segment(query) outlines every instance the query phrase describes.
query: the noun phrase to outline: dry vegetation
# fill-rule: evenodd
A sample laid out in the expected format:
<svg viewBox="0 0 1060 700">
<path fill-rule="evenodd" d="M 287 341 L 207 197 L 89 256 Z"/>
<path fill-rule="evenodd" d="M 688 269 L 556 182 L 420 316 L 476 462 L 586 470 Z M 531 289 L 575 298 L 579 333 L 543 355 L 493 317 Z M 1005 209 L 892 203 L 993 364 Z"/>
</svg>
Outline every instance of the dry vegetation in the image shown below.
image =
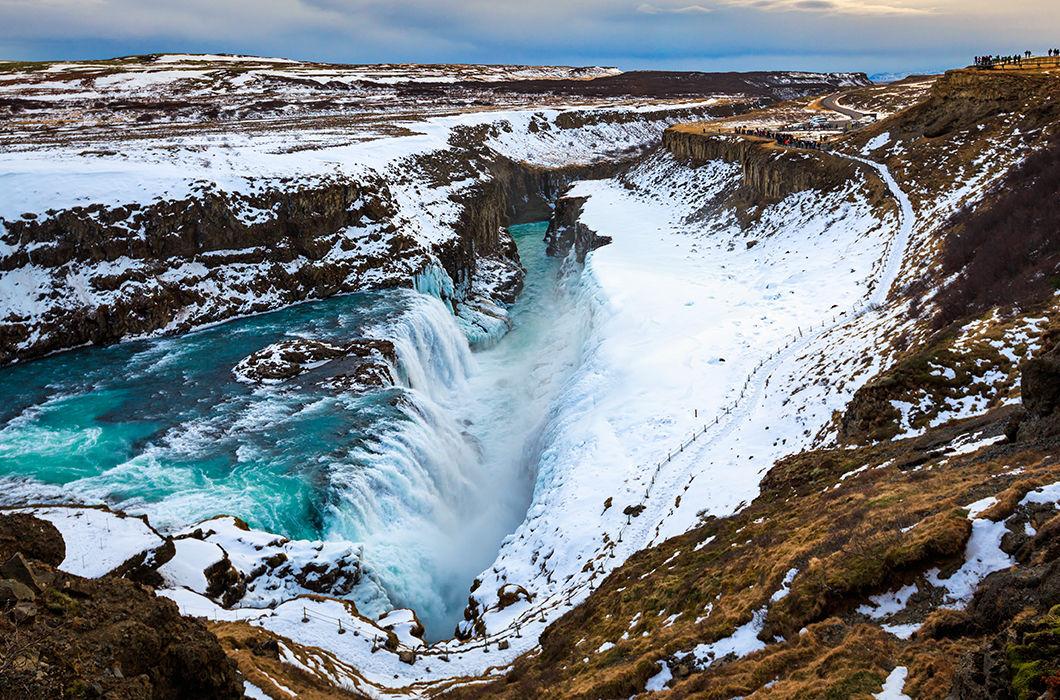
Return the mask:
<svg viewBox="0 0 1060 700">
<path fill-rule="evenodd" d="M 1055 344 L 1060 328 L 1060 308 L 1053 299 L 1021 309 L 1005 305 L 1002 310 L 995 308 L 950 324 L 929 337 L 926 342 L 901 352 L 893 364 L 859 389 L 843 417 L 839 436 L 844 443 L 861 444 L 894 438 L 909 429 L 920 430 L 945 419 L 947 413 L 972 400 L 983 410 L 995 408 L 1019 396 L 1020 366 L 1012 357 L 1023 358 Z M 892 402 L 903 402 L 910 405 L 907 425 L 902 425 L 902 415 Z"/>
<path fill-rule="evenodd" d="M 1042 303 L 1060 288 L 1060 184 L 1060 133 L 1049 146 L 1035 152 L 1003 179 L 989 202 L 961 209 L 949 223 L 944 233 L 946 242 L 941 260 L 943 272 L 947 277 L 958 273 L 941 291 L 936 298 L 939 308 L 937 323 L 942 325 L 972 313 L 979 313 L 993 306 L 1013 304 L 1026 308 Z"/>
</svg>

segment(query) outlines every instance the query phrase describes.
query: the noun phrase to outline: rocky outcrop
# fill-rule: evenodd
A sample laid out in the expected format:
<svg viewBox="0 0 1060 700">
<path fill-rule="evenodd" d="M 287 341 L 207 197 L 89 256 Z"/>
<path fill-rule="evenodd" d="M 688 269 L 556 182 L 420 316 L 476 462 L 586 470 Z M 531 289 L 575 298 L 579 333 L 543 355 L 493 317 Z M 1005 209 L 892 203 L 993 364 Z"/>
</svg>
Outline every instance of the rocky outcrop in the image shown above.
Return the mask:
<svg viewBox="0 0 1060 700">
<path fill-rule="evenodd" d="M 499 189 L 498 193 L 504 206 L 505 225 L 510 225 L 549 220 L 557 201 L 571 184 L 579 180 L 610 178 L 637 161 L 637 154 L 629 154 L 625 156 L 589 165 L 573 165 L 556 168 L 549 168 L 516 162 L 506 158 L 493 158 L 490 167 L 490 171 Z M 557 118 L 557 122 L 568 116 L 565 112 Z"/>
<path fill-rule="evenodd" d="M 558 199 L 546 233 L 547 247 L 546 251 L 549 256 L 564 258 L 573 248 L 577 262 L 584 263 L 587 253 L 611 242 L 611 237 L 599 235 L 579 220 L 587 198 L 571 197 L 565 197 Z"/>
<path fill-rule="evenodd" d="M 948 71 L 934 83 L 928 99 L 912 107 L 893 123 L 888 123 L 888 127 L 901 129 L 896 133 L 918 133 L 927 138 L 935 138 L 964 129 L 1002 114 L 1018 111 L 1029 127 L 1040 126 L 1055 123 L 1060 108 L 1049 95 L 1055 96 L 1060 89 L 1054 76 L 1046 72 L 999 71 L 966 69 Z"/>
<path fill-rule="evenodd" d="M 338 597 L 349 595 L 364 577 L 361 551 L 341 542 L 324 543 L 294 540 L 251 529 L 242 521 L 231 516 L 221 516 L 204 522 L 185 536 L 213 545 L 216 559 L 202 571 L 207 581 L 207 589 L 204 593 L 226 608 L 238 604 L 250 607 L 273 606 L 307 592 Z M 180 579 L 169 581 L 174 587 L 186 584 Z M 233 562 L 233 557 L 240 563 L 237 567 Z"/>
<path fill-rule="evenodd" d="M 275 383 L 298 376 L 316 366 L 347 355 L 345 348 L 330 343 L 302 338 L 279 341 L 254 353 L 240 361 L 233 369 L 233 374 L 241 381 L 249 383 Z"/>
<path fill-rule="evenodd" d="M 949 697 L 962 700 L 1001 700 L 1019 697 L 1055 697 L 1047 692 L 1060 690 L 1060 670 L 1057 666 L 1056 641 L 1060 633 L 1060 574 L 1060 550 L 1056 538 L 1060 528 L 1060 515 L 1052 504 L 1034 504 L 1038 506 L 1039 526 L 1034 536 L 1026 537 L 1020 547 L 1005 547 L 1015 553 L 1020 566 L 991 574 L 982 583 L 963 617 L 962 629 L 987 635 L 982 644 L 962 656 L 955 672 Z"/>
<path fill-rule="evenodd" d="M 1056 345 L 1052 350 L 1041 356 L 1025 360 L 1020 367 L 1021 372 L 1020 393 L 1023 410 L 1013 416 L 1006 428 L 1006 435 L 1012 442 L 1027 442 L 1060 435 L 1060 345 Z"/>
<path fill-rule="evenodd" d="M 769 143 L 740 137 L 719 136 L 696 132 L 685 126 L 668 128 L 663 135 L 662 146 L 677 158 L 690 161 L 695 165 L 718 159 L 741 166 L 742 184 L 738 197 L 750 203 L 759 204 L 777 201 L 793 193 L 813 189 L 825 191 L 834 189 L 853 177 L 859 167 L 850 161 L 814 151 L 796 151 L 772 147 Z"/>
<path fill-rule="evenodd" d="M 495 257 L 518 261 L 515 243 L 503 228 L 511 225 L 546 220 L 550 221 L 548 237 L 556 237 L 556 245 L 550 244 L 548 255 L 564 256 L 574 242 L 577 211 L 571 210 L 566 215 L 563 194 L 575 180 L 610 178 L 635 161 L 635 154 L 630 155 L 595 164 L 549 168 L 520 163 L 501 157 L 490 157 L 488 168 L 493 179 L 476 188 L 473 196 L 464 201 L 464 215 L 460 222 L 461 239 L 471 243 L 458 251 L 451 251 L 449 257 L 439 253 L 447 272 L 454 267 L 460 270 L 456 276 L 450 273 L 454 280 L 464 280 L 473 275 L 479 276 L 483 256 L 473 254 L 477 250 L 492 250 Z M 522 277 L 508 275 L 506 281 L 491 288 L 498 301 L 511 304 L 521 289 Z M 584 254 L 597 245 L 586 243 L 579 248 L 580 261 L 584 261 Z M 565 229 L 563 234 L 554 233 L 556 222 Z M 592 241 L 588 234 L 583 234 L 585 241 Z"/>
<path fill-rule="evenodd" d="M 23 513 L 1 516 L 0 539 L 0 562 L 5 562 L 19 552 L 27 557 L 54 567 L 59 566 L 65 557 L 65 544 L 57 528 L 51 523 Z"/>
<path fill-rule="evenodd" d="M 316 340 L 298 338 L 280 341 L 254 353 L 240 361 L 233 369 L 233 373 L 239 381 L 251 384 L 274 384 L 289 380 L 325 365 L 332 369 L 320 384 L 344 391 L 390 386 L 394 382 L 392 369 L 398 363 L 394 345 L 390 341 L 374 339 L 358 339 L 344 346 Z"/>
<path fill-rule="evenodd" d="M 119 578 L 84 579 L 55 569 L 50 563 L 64 546 L 58 532 L 41 521 L 30 523 L 23 516 L 0 516 L 0 541 L 9 542 L 25 534 L 30 526 L 33 536 L 24 549 L 7 558 L 0 572 L 0 696 L 15 700 L 51 697 L 174 700 L 178 698 L 243 698 L 243 683 L 233 662 L 229 661 L 215 636 L 199 621 L 181 616 L 176 605 L 138 584 Z M 46 562 L 34 557 L 43 554 Z"/>
<path fill-rule="evenodd" d="M 100 344 L 161 329 L 176 333 L 236 315 L 265 311 L 309 298 L 321 298 L 370 286 L 408 284 L 412 274 L 427 263 L 426 251 L 396 230 L 391 220 L 396 211 L 385 183 L 370 180 L 362 183 L 330 183 L 311 188 L 267 191 L 253 196 L 236 196 L 205 189 L 184 200 L 109 208 L 99 205 L 60 211 L 45 219 L 29 218 L 4 222 L 2 240 L 7 253 L 0 258 L 0 271 L 24 270 L 38 281 L 20 290 L 33 305 L 16 305 L 0 322 L 0 364 L 89 343 Z M 357 228 L 357 237 L 343 233 Z"/>
</svg>

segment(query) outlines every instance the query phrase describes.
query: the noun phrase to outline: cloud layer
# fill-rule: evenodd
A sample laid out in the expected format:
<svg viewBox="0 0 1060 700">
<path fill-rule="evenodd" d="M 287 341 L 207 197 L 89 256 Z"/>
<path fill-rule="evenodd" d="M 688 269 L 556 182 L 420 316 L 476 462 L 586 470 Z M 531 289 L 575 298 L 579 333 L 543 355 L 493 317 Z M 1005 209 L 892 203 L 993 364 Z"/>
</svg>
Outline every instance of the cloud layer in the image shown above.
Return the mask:
<svg viewBox="0 0 1060 700">
<path fill-rule="evenodd" d="M 532 3 L 498 3 L 493 0 L 257 0 L 169 0 L 163 4 L 133 0 L 0 0 L 0 58 L 17 59 L 101 57 L 165 51 L 246 53 L 342 62 L 418 61 L 427 62 L 608 64 L 628 69 L 641 67 L 715 70 L 775 68 L 884 71 L 938 68 L 967 64 L 973 54 L 1042 49 L 1060 43 L 1060 23 L 1051 0 L 1029 0 L 1001 5 L 994 0 L 659 0 L 623 2 L 609 0 L 538 0 Z"/>
</svg>

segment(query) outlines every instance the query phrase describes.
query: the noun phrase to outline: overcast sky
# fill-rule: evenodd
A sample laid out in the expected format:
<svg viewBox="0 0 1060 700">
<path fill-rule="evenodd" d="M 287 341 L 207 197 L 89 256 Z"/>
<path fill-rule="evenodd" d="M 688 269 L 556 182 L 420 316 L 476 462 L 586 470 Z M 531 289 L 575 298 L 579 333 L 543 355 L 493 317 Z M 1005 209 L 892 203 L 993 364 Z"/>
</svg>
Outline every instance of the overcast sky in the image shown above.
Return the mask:
<svg viewBox="0 0 1060 700">
<path fill-rule="evenodd" d="M 352 63 L 411 62 L 614 65 L 624 69 L 735 70 L 773 69 L 858 70 L 871 73 L 939 70 L 969 63 L 973 55 L 1060 47 L 1060 15 L 1055 0 L 682 0 L 408 0 L 0 0 L 0 58 L 23 60 L 98 58 L 154 52 L 235 53 Z"/>
</svg>

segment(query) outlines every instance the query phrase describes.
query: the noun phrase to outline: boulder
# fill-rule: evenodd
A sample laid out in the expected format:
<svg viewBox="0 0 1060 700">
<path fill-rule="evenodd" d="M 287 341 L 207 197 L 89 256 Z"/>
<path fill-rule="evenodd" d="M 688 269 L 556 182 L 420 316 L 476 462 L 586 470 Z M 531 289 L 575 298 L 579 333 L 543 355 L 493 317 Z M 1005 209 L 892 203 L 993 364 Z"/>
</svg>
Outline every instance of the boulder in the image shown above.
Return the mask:
<svg viewBox="0 0 1060 700">
<path fill-rule="evenodd" d="M 46 583 L 41 576 L 35 573 L 20 551 L 16 553 L 0 566 L 0 575 L 7 579 L 12 579 L 30 588 L 36 593 L 40 593 L 44 588 Z"/>
<path fill-rule="evenodd" d="M 395 382 L 390 368 L 398 362 L 394 345 L 390 341 L 375 339 L 357 339 L 345 346 L 317 340 L 299 338 L 280 341 L 264 348 L 241 360 L 233 369 L 233 373 L 239 381 L 252 384 L 274 384 L 292 379 L 327 364 L 330 375 L 319 383 L 323 386 L 343 391 L 390 386 Z"/>
<path fill-rule="evenodd" d="M 24 601 L 34 601 L 36 597 L 35 592 L 28 586 L 18 581 L 10 579 L 0 580 L 0 607 L 12 607 Z"/>
<path fill-rule="evenodd" d="M 40 561 L 54 567 L 59 566 L 65 557 L 65 543 L 57 528 L 49 522 L 25 513 L 0 514 L 0 562 L 5 562 L 13 555 L 20 552 L 28 559 Z"/>
<path fill-rule="evenodd" d="M 1041 357 L 1027 360 L 1022 363 L 1021 392 L 1023 405 L 1031 415 L 1039 418 L 1055 414 L 1060 406 L 1060 358 L 1054 357 Z"/>
<path fill-rule="evenodd" d="M 1011 440 L 1022 442 L 1038 440 L 1060 434 L 1060 355 L 1055 347 L 1048 355 L 1027 360 L 1021 364 L 1021 398 L 1024 410 L 1006 429 L 1006 436 Z"/>
</svg>

